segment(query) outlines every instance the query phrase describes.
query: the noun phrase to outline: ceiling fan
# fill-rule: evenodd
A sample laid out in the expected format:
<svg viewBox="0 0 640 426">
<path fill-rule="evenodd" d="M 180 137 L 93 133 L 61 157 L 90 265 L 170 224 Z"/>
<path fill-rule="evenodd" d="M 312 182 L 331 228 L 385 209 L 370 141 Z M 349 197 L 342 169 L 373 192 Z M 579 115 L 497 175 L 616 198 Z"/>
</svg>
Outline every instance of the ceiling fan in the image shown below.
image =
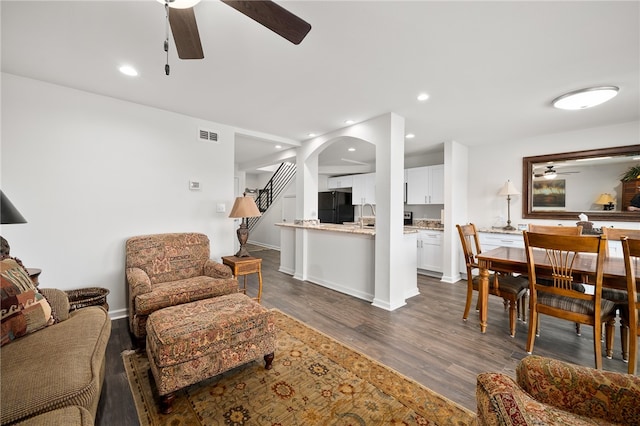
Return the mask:
<svg viewBox="0 0 640 426">
<path fill-rule="evenodd" d="M 553 165 L 546 166 L 547 169 L 542 173 L 535 173 L 534 171 L 534 177 L 543 177 L 546 179 L 553 179 L 558 175 L 562 175 L 580 173 L 579 171 L 574 171 L 558 172 L 555 170 Z"/>
<path fill-rule="evenodd" d="M 294 44 L 298 45 L 311 29 L 311 25 L 272 1 L 258 1 L 220 0 L 224 3 L 276 33 Z M 168 18 L 179 59 L 203 59 L 204 56 L 193 7 L 201 0 L 157 0 L 167 6 Z M 168 48 L 165 43 L 165 50 Z"/>
</svg>

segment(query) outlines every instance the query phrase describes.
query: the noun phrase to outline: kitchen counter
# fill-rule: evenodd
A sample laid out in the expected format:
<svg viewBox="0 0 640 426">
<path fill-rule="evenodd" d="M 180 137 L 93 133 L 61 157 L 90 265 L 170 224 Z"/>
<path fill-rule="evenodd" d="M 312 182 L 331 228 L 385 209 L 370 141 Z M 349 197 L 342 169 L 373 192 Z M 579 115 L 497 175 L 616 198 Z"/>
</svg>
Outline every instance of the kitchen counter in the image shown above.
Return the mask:
<svg viewBox="0 0 640 426">
<path fill-rule="evenodd" d="M 310 224 L 275 223 L 275 226 L 307 229 L 347 233 L 365 235 L 375 236 L 375 226 L 365 226 L 361 228 L 359 224 L 336 224 L 330 223 Z M 404 234 L 416 233 L 420 229 L 425 229 L 421 228 L 410 227 L 404 226 Z"/>
<path fill-rule="evenodd" d="M 480 228 L 479 227 L 478 232 L 488 233 L 501 234 L 522 235 L 523 230 L 512 230 L 512 231 L 501 229 L 503 228 L 495 228 L 491 227 L 489 228 Z"/>
<path fill-rule="evenodd" d="M 423 230 L 431 230 L 444 232 L 444 226 L 414 226 L 416 225 L 409 226 L 405 225 L 405 230 L 409 229 L 418 231 Z"/>
<path fill-rule="evenodd" d="M 376 285 L 376 227 L 366 227 L 360 228 L 360 224 L 335 224 L 325 223 L 319 224 L 311 220 L 303 223 L 277 223 L 281 233 L 280 246 L 280 272 L 286 273 L 301 281 L 308 281 L 370 302 L 374 305 L 384 309 L 393 310 L 405 304 L 405 300 L 418 294 L 416 253 L 418 230 L 405 228 L 401 242 L 396 250 L 400 260 L 394 270 L 393 279 L 384 287 Z"/>
</svg>

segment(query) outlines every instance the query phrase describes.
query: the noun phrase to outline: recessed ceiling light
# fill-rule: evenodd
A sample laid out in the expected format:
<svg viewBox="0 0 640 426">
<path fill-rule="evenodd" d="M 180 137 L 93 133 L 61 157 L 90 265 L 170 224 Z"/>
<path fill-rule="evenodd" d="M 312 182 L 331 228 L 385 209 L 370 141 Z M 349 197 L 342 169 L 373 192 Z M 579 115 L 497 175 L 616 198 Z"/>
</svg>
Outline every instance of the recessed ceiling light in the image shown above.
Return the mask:
<svg viewBox="0 0 640 426">
<path fill-rule="evenodd" d="M 314 137 L 317 135 L 314 133 L 308 133 L 308 136 L 310 137 Z"/>
<path fill-rule="evenodd" d="M 558 97 L 551 102 L 553 106 L 560 109 L 573 110 L 585 109 L 599 105 L 611 99 L 617 95 L 619 88 L 615 86 L 602 86 L 600 87 L 595 87 L 582 89 L 570 92 Z"/>
<path fill-rule="evenodd" d="M 349 153 L 350 152 L 352 152 L 356 151 L 356 149 L 352 147 L 348 148 Z"/>
<path fill-rule="evenodd" d="M 405 138 L 407 139 L 411 139 L 415 138 L 415 134 L 411 133 L 407 133 L 409 134 L 406 134 Z"/>
<path fill-rule="evenodd" d="M 283 147 L 280 145 L 275 145 L 276 150 L 277 149 L 281 149 Z"/>
<path fill-rule="evenodd" d="M 429 99 L 429 94 L 425 93 L 422 93 L 418 95 L 417 98 L 418 101 L 425 101 Z"/>
<path fill-rule="evenodd" d="M 350 125 L 355 123 L 355 121 L 350 119 L 349 119 L 345 121 L 345 124 Z"/>
<path fill-rule="evenodd" d="M 137 70 L 131 66 L 127 65 L 124 65 L 119 68 L 119 70 L 120 72 L 128 76 L 137 76 L 138 74 Z"/>
</svg>

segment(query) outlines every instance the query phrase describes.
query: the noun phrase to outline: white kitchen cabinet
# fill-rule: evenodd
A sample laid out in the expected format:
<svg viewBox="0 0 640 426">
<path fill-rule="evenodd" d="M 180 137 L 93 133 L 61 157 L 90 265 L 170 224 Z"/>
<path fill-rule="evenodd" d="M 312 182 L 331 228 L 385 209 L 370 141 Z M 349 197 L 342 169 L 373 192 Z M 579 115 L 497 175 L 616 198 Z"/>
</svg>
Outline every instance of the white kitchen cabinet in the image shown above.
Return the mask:
<svg viewBox="0 0 640 426">
<path fill-rule="evenodd" d="M 363 174 L 353 175 L 352 196 L 352 205 L 370 204 L 375 205 L 375 173 Z"/>
<path fill-rule="evenodd" d="M 444 165 L 437 165 L 406 169 L 407 193 L 407 204 L 417 205 L 424 204 L 444 204 Z"/>
<path fill-rule="evenodd" d="M 479 232 L 480 245 L 483 252 L 485 252 L 498 247 L 511 247 L 524 248 L 524 241 L 522 233 L 513 234 L 499 233 Z"/>
<path fill-rule="evenodd" d="M 328 178 L 327 185 L 328 189 L 332 189 L 351 188 L 353 185 L 353 178 L 352 174 L 347 176 L 343 176 L 333 177 Z"/>
<path fill-rule="evenodd" d="M 417 265 L 418 269 L 437 272 L 443 272 L 443 261 L 442 244 L 443 232 L 439 231 L 423 230 L 419 230 L 417 237 Z"/>
</svg>

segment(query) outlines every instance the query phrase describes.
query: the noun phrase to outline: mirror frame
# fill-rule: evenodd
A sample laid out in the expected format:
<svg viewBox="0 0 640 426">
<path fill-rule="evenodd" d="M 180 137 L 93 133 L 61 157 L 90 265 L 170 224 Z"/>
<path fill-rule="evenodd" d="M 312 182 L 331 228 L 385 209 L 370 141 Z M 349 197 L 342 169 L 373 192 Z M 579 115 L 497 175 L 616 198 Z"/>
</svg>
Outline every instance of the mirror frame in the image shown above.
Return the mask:
<svg viewBox="0 0 640 426">
<path fill-rule="evenodd" d="M 533 211 L 531 192 L 533 177 L 533 165 L 552 161 L 571 160 L 594 157 L 607 156 L 640 154 L 640 145 L 629 145 L 625 146 L 590 150 L 527 157 L 523 157 L 523 177 L 522 218 L 529 218 L 565 220 L 572 220 L 579 221 L 578 215 L 585 212 L 561 211 Z M 590 221 L 596 220 L 613 221 L 636 221 L 640 220 L 640 215 L 636 212 L 621 211 L 596 213 L 590 210 L 587 214 Z"/>
</svg>

